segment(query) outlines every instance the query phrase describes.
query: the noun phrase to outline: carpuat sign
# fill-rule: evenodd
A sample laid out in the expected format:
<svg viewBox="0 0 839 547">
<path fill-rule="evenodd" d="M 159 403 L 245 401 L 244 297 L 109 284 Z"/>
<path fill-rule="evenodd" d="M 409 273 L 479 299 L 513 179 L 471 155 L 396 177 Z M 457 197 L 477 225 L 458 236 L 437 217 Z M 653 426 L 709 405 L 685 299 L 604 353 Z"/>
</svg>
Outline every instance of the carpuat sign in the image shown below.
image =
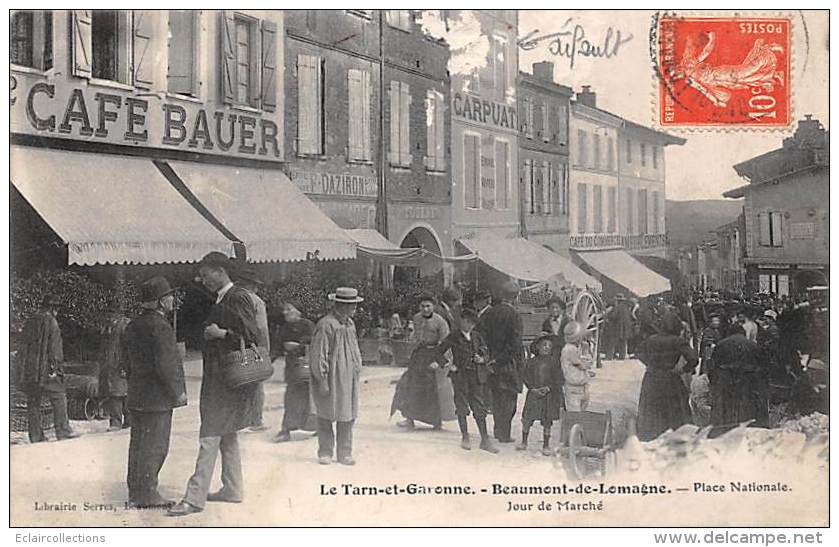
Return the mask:
<svg viewBox="0 0 839 547">
<path fill-rule="evenodd" d="M 517 131 L 518 127 L 516 111 L 514 107 L 462 93 L 455 92 L 452 99 L 453 112 L 455 116 L 471 121 Z"/>
</svg>

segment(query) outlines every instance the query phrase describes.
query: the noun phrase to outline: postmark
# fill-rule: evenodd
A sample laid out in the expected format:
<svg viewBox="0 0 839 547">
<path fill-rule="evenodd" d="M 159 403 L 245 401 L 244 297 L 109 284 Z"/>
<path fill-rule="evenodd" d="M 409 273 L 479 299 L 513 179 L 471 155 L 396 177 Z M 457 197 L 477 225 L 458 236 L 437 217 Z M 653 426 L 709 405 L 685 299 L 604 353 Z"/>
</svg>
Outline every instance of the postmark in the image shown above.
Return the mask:
<svg viewBox="0 0 839 547">
<path fill-rule="evenodd" d="M 664 15 L 656 19 L 651 35 L 657 81 L 657 121 L 662 127 L 679 128 L 787 128 L 792 122 L 792 21 L 785 17 L 684 17 Z"/>
</svg>

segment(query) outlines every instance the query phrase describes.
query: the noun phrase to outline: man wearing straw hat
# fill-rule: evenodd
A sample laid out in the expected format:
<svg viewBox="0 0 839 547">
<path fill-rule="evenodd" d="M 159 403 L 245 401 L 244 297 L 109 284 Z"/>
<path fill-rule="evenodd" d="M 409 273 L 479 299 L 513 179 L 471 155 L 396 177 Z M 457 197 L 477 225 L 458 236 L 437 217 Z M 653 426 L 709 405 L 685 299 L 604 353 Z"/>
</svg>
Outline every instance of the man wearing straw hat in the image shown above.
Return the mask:
<svg viewBox="0 0 839 547">
<path fill-rule="evenodd" d="M 129 323 L 125 330 L 123 350 L 127 363 L 127 392 L 126 405 L 132 416 L 129 447 L 127 480 L 129 493 L 129 503 L 138 508 L 169 506 L 173 503 L 165 499 L 158 493 L 158 475 L 167 457 L 169 450 L 173 409 L 187 405 L 187 400 L 182 359 L 177 347 L 175 332 L 166 317 L 174 309 L 173 291 L 165 277 L 156 276 L 143 283 L 140 289 L 143 313 Z"/>
<path fill-rule="evenodd" d="M 312 339 L 309 354 L 311 374 L 311 390 L 318 421 L 318 460 L 321 465 L 331 464 L 337 441 L 337 461 L 344 465 L 355 465 L 352 455 L 352 428 L 358 412 L 358 386 L 362 363 L 355 327 L 352 317 L 356 313 L 357 304 L 363 301 L 355 288 L 339 287 L 328 298 L 333 304 L 331 311 L 317 323 Z M 334 431 L 332 423 L 336 423 Z"/>
</svg>

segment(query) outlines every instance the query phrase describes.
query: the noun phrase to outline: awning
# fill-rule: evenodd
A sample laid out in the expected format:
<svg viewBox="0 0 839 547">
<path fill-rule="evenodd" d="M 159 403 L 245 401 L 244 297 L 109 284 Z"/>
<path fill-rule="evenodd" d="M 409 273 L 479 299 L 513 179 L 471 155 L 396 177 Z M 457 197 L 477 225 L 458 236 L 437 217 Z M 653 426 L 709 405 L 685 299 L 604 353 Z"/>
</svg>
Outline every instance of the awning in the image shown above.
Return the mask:
<svg viewBox="0 0 839 547">
<path fill-rule="evenodd" d="M 462 245 L 477 255 L 479 259 L 488 265 L 516 279 L 533 282 L 543 282 L 561 273 L 569 283 L 579 288 L 601 289 L 601 283 L 583 271 L 568 259 L 534 242 L 521 238 L 485 237 L 458 240 Z"/>
<path fill-rule="evenodd" d="M 358 243 L 359 247 L 363 247 L 371 249 L 382 250 L 393 250 L 400 249 L 400 247 L 384 237 L 381 233 L 376 230 L 370 229 L 346 229 L 345 231 L 349 237 Z"/>
<path fill-rule="evenodd" d="M 346 229 L 346 233 L 358 244 L 357 252 L 359 257 L 368 258 L 389 265 L 418 266 L 424 263 L 435 262 L 461 263 L 477 260 L 477 255 L 468 255 L 453 257 L 445 257 L 423 248 L 402 248 L 385 238 L 378 230 L 368 229 Z"/>
<path fill-rule="evenodd" d="M 649 269 L 622 249 L 614 249 L 610 250 L 588 251 L 577 251 L 578 256 L 593 268 L 619 285 L 641 298 L 671 290 L 671 285 L 668 279 Z"/>
<path fill-rule="evenodd" d="M 296 261 L 314 257 L 324 260 L 347 259 L 355 258 L 356 243 L 293 183 L 280 171 L 176 161 L 167 161 L 177 177 L 204 207 L 228 230 L 245 245 L 248 260 L 255 262 Z"/>
<path fill-rule="evenodd" d="M 123 156 L 74 152 L 17 146 L 12 146 L 10 151 L 11 183 L 68 246 L 68 263 L 82 265 L 107 264 L 143 264 L 197 262 L 210 251 L 234 252 L 232 242 L 205 220 L 169 183 L 150 160 Z"/>
</svg>

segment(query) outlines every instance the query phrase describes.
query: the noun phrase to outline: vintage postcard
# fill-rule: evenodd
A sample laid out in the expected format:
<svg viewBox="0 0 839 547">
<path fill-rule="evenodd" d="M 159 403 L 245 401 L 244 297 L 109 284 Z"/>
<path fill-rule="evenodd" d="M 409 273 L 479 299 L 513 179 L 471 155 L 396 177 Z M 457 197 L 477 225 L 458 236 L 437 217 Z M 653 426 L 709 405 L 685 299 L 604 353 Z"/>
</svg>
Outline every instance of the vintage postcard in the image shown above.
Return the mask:
<svg viewBox="0 0 839 547">
<path fill-rule="evenodd" d="M 824 527 L 829 525 L 829 15 L 827 10 L 425 10 L 421 9 L 9 10 L 10 172 L 9 394 L 10 526 L 18 528 L 81 527 Z"/>
</svg>

